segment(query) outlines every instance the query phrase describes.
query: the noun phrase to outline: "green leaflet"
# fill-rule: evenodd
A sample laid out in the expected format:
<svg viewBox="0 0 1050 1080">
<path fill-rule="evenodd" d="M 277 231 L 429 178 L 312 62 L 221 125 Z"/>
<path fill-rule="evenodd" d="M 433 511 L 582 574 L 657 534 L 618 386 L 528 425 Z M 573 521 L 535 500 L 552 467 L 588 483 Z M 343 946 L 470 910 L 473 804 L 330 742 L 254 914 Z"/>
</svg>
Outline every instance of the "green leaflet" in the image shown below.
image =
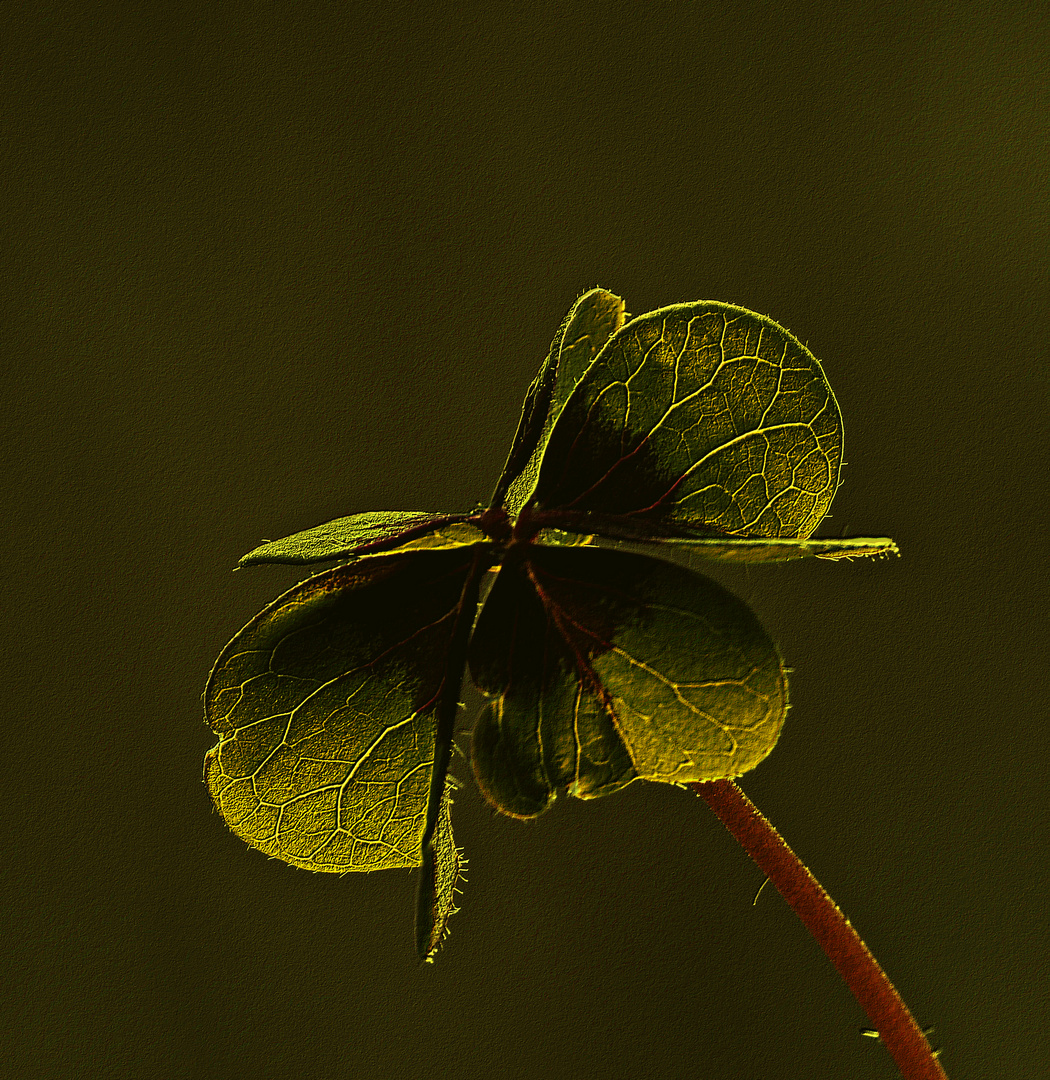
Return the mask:
<svg viewBox="0 0 1050 1080">
<path fill-rule="evenodd" d="M 828 560 L 837 560 L 864 557 L 899 555 L 898 547 L 891 538 L 851 537 L 822 539 L 702 538 L 693 539 L 669 538 L 662 541 L 698 557 L 711 560 L 754 563 L 761 562 L 781 562 L 812 557 Z"/>
<path fill-rule="evenodd" d="M 505 507 L 509 514 L 516 515 L 527 501 L 535 484 L 544 450 L 555 421 L 578 382 L 595 356 L 625 320 L 625 306 L 622 299 L 603 289 L 597 288 L 584 293 L 571 308 L 553 340 L 549 354 L 527 392 L 520 421 L 505 465 L 490 505 Z"/>
<path fill-rule="evenodd" d="M 382 557 L 329 570 L 295 586 L 255 617 L 225 648 L 213 670 L 205 695 L 207 721 L 221 740 L 207 757 L 206 781 L 224 817 L 238 835 L 261 850 L 308 869 L 338 872 L 420 864 L 419 852 L 435 750 L 433 716 L 446 675 L 445 661 L 471 559 L 459 552 Z"/>
<path fill-rule="evenodd" d="M 637 777 L 631 758 L 601 697 L 600 691 L 579 669 L 572 641 L 566 638 L 546 610 L 529 576 L 536 559 L 557 560 L 553 550 L 532 549 L 533 559 L 504 563 L 487 597 L 472 638 L 470 654 L 471 678 L 492 699 L 475 722 L 472 741 L 472 763 L 479 786 L 489 801 L 504 813 L 521 818 L 533 817 L 546 809 L 560 786 L 570 786 L 571 793 L 585 799 L 616 791 Z"/>
<path fill-rule="evenodd" d="M 600 532 L 602 536 L 648 543 L 653 554 L 660 555 L 676 550 L 704 559 L 746 563 L 781 562 L 811 557 L 833 560 L 900 554 L 896 544 L 891 538 L 860 537 L 815 539 L 785 539 L 710 537 L 688 538 L 673 536 L 640 538 L 636 535 L 617 536 L 613 524 Z M 601 546 L 602 541 L 597 534 L 588 536 L 555 529 L 543 529 L 535 536 L 538 544 L 556 546 Z M 601 529 L 599 521 L 589 521 L 592 528 Z"/>
<path fill-rule="evenodd" d="M 262 852 L 307 869 L 339 873 L 421 865 L 421 844 L 431 818 L 437 821 L 448 761 L 439 740 L 441 724 L 450 729 L 458 698 L 466 634 L 475 613 L 478 549 L 380 556 L 332 569 L 298 584 L 257 615 L 221 652 L 204 694 L 208 722 L 221 741 L 206 757 L 205 780 L 218 808 L 234 832 Z M 447 822 L 434 833 L 446 864 L 452 831 Z M 435 909 L 435 919 L 448 919 L 452 885 Z"/>
<path fill-rule="evenodd" d="M 388 550 L 425 547 L 440 548 L 476 543 L 485 538 L 481 531 L 465 522 L 466 515 L 437 514 L 422 512 L 388 511 L 362 513 L 336 519 L 315 527 L 257 547 L 240 559 L 239 567 L 265 563 L 306 564 Z"/>
<path fill-rule="evenodd" d="M 465 863 L 462 850 L 454 844 L 450 812 L 452 803 L 451 790 L 459 786 L 448 775 L 443 792 L 433 845 L 424 850 L 417 904 L 416 935 L 417 953 L 424 962 L 432 963 L 448 932 L 449 918 L 459 910 L 454 902 Z"/>
<path fill-rule="evenodd" d="M 497 808 L 516 817 L 532 817 L 546 809 L 560 785 L 582 798 L 604 795 L 637 778 L 677 783 L 735 777 L 756 766 L 775 746 L 787 709 L 787 680 L 776 648 L 746 605 L 711 581 L 686 569 L 640 555 L 596 549 L 533 547 L 518 559 L 503 566 L 488 598 L 472 641 L 470 660 L 473 681 L 492 699 L 475 727 L 473 765 L 480 788 Z"/>
<path fill-rule="evenodd" d="M 533 499 L 541 509 L 589 512 L 634 520 L 637 525 L 733 536 L 808 537 L 825 514 L 838 485 L 843 432 L 838 407 L 818 362 L 796 338 L 768 318 L 726 304 L 705 301 L 663 308 L 632 320 L 614 334 L 591 364 L 557 418 L 545 450 Z"/>
</svg>

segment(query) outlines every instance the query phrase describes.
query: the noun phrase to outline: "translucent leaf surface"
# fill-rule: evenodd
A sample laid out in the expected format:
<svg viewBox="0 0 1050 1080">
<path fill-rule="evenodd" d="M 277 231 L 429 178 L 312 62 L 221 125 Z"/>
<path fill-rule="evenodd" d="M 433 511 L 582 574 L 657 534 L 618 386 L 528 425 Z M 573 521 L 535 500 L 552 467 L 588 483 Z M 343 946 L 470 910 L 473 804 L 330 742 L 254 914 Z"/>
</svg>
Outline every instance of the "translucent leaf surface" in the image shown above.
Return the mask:
<svg viewBox="0 0 1050 1080">
<path fill-rule="evenodd" d="M 899 554 L 896 543 L 890 538 L 853 537 L 849 538 L 807 539 L 763 539 L 741 538 L 734 539 L 712 538 L 685 539 L 673 538 L 662 541 L 704 559 L 735 562 L 780 562 L 812 557 L 832 560 L 895 555 Z"/>
<path fill-rule="evenodd" d="M 465 862 L 462 851 L 456 846 L 453 838 L 450 813 L 452 802 L 451 791 L 457 786 L 451 777 L 447 777 L 439 814 L 432 855 L 425 853 L 420 885 L 419 906 L 417 917 L 417 950 L 423 962 L 433 962 L 435 956 L 448 933 L 449 918 L 458 911 L 455 901 Z"/>
<path fill-rule="evenodd" d="M 461 521 L 441 526 L 423 535 L 400 541 L 395 549 L 398 553 L 419 550 L 444 550 L 485 543 L 488 539 L 483 531 L 471 521 Z"/>
<path fill-rule="evenodd" d="M 461 534 L 449 534 L 456 542 L 425 544 L 426 536 L 451 524 L 463 522 L 466 515 L 453 515 L 422 512 L 387 511 L 362 513 L 336 519 L 315 527 L 257 547 L 239 560 L 241 567 L 265 563 L 304 564 L 405 547 L 411 542 L 414 547 L 447 547 L 476 542 L 483 537 L 479 530 L 467 526 Z"/>
<path fill-rule="evenodd" d="M 555 420 L 593 358 L 625 320 L 625 308 L 623 300 L 604 289 L 596 288 L 582 295 L 571 308 L 555 336 L 548 356 L 527 392 L 519 425 L 505 466 L 492 500 L 494 506 L 503 505 L 511 515 L 517 514 L 528 498 L 536 482 L 541 458 Z"/>
<path fill-rule="evenodd" d="M 838 485 L 843 435 L 838 407 L 818 362 L 796 338 L 768 318 L 730 305 L 705 301 L 660 309 L 630 321 L 611 338 L 586 371 L 557 418 L 544 453 L 534 498 L 539 508 L 599 513 L 645 525 L 710 534 L 808 538 L 826 512 Z"/>
<path fill-rule="evenodd" d="M 457 632 L 474 617 L 474 601 L 464 595 L 475 563 L 470 549 L 381 556 L 338 567 L 301 582 L 256 616 L 221 652 L 205 693 L 207 719 L 221 741 L 206 756 L 205 779 L 217 806 L 234 832 L 259 850 L 306 869 L 335 872 L 418 866 L 431 792 L 438 710 L 451 693 L 454 708 L 462 669 L 449 671 L 450 648 Z"/>
<path fill-rule="evenodd" d="M 748 607 L 713 582 L 684 568 L 639 555 L 596 549 L 531 547 L 521 560 L 504 564 L 487 599 L 470 647 L 472 679 L 491 699 L 475 730 L 473 764 L 480 787 L 494 805 L 513 816 L 528 817 L 543 811 L 561 785 L 582 798 L 606 794 L 637 778 L 678 783 L 736 777 L 757 765 L 776 744 L 787 709 L 786 677 L 775 647 Z"/>
<path fill-rule="evenodd" d="M 754 563 L 767 562 L 781 562 L 812 557 L 834 560 L 899 554 L 896 543 L 888 537 L 862 537 L 815 539 L 786 539 L 703 537 L 699 538 L 655 537 L 646 537 L 651 543 L 655 554 L 659 555 L 659 545 L 687 552 L 699 558 L 721 561 Z M 576 534 L 545 528 L 536 535 L 536 543 L 554 546 L 600 546 L 603 541 L 601 536 Z M 639 535 L 633 533 L 619 538 L 639 541 Z M 590 521 L 591 527 L 597 527 L 600 522 Z M 609 527 L 615 539 L 615 528 Z"/>
<path fill-rule="evenodd" d="M 480 689 L 494 699 L 482 710 L 473 730 L 472 758 L 476 779 L 487 798 L 503 812 L 521 818 L 534 817 L 548 807 L 558 787 L 569 785 L 573 794 L 585 799 L 617 790 L 638 777 L 633 762 L 598 688 L 581 668 L 571 640 L 547 611 L 530 577 L 531 564 L 519 562 L 503 565 L 488 596 L 473 635 L 470 654 L 471 676 Z"/>
</svg>

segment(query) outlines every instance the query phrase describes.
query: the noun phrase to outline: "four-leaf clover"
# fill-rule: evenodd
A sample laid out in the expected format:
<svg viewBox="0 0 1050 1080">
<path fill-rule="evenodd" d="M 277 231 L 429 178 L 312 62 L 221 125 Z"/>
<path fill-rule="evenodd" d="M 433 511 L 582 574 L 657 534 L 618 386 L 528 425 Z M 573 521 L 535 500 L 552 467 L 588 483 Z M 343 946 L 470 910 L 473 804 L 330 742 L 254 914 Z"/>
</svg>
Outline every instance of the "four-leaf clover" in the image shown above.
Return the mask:
<svg viewBox="0 0 1050 1080">
<path fill-rule="evenodd" d="M 461 515 L 398 511 L 352 515 L 256 548 L 240 564 L 339 562 L 300 583 L 260 612 L 222 651 L 206 688 L 206 714 L 220 742 L 207 754 L 205 776 L 211 795 L 234 833 L 265 853 L 306 869 L 332 872 L 422 866 L 417 942 L 421 958 L 432 959 L 445 933 L 462 860 L 451 832 L 449 761 L 464 669 L 488 699 L 473 731 L 471 765 L 485 798 L 502 813 L 529 819 L 545 811 L 561 789 L 579 798 L 602 797 L 640 778 L 678 784 L 736 778 L 759 763 L 776 744 L 787 710 L 787 682 L 781 656 L 748 607 L 708 578 L 660 557 L 673 549 L 716 560 L 775 561 L 806 557 L 838 558 L 896 552 L 888 538 L 810 539 L 838 488 L 842 448 L 841 416 L 820 364 L 795 337 L 766 317 L 719 302 L 682 303 L 630 319 L 619 297 L 595 288 L 574 304 L 528 392 L 512 448 L 489 505 Z"/>
</svg>

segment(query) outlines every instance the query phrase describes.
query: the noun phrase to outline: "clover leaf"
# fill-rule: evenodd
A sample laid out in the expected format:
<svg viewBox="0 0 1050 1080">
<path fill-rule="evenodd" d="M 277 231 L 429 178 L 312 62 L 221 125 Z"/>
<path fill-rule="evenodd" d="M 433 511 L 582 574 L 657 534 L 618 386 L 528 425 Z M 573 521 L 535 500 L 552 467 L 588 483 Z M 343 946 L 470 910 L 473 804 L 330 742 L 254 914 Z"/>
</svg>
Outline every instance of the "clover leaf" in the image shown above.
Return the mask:
<svg viewBox="0 0 1050 1080">
<path fill-rule="evenodd" d="M 776 561 L 809 556 L 839 558 L 896 552 L 889 538 L 811 539 L 837 490 L 842 451 L 842 424 L 837 404 L 818 361 L 798 340 L 767 317 L 715 301 L 681 304 L 629 319 L 621 298 L 596 288 L 573 304 L 528 392 L 511 449 L 489 505 L 467 513 L 379 512 L 353 514 L 255 548 L 239 564 L 339 562 L 276 599 L 230 641 L 215 664 L 205 694 L 207 720 L 220 741 L 207 755 L 205 777 L 216 806 L 233 831 L 253 847 L 299 867 L 329 872 L 421 866 L 416 943 L 422 959 L 432 960 L 447 929 L 462 860 L 451 835 L 449 766 L 462 677 L 468 663 L 474 682 L 489 699 L 473 731 L 472 767 L 483 794 L 501 812 L 526 819 L 545 811 L 560 791 L 585 799 L 609 794 L 638 779 L 684 784 L 730 780 L 753 768 L 774 749 L 788 708 L 785 669 L 776 648 L 747 606 L 707 578 L 661 557 L 682 548 L 715 561 Z M 482 578 L 494 569 L 496 577 L 478 613 Z M 623 540 L 644 545 L 644 553 L 615 550 Z"/>
</svg>

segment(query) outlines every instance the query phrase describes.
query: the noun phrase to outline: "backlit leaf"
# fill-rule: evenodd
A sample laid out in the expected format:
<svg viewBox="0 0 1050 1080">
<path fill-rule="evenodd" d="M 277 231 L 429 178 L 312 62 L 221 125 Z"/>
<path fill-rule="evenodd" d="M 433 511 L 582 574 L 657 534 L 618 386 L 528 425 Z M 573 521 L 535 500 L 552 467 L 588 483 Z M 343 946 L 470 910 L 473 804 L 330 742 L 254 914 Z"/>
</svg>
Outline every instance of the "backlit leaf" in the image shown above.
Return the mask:
<svg viewBox="0 0 1050 1080">
<path fill-rule="evenodd" d="M 455 903 L 455 898 L 465 862 L 462 851 L 455 844 L 452 833 L 450 809 L 452 803 L 451 790 L 457 786 L 449 775 L 443 792 L 433 846 L 424 852 L 417 912 L 417 952 L 423 962 L 432 962 L 448 932 L 449 918 L 459 910 Z"/>
<path fill-rule="evenodd" d="M 512 446 L 492 500 L 494 506 L 504 506 L 511 515 L 516 514 L 528 499 L 535 484 L 543 451 L 555 421 L 585 370 L 613 333 L 625 323 L 625 308 L 623 300 L 604 289 L 596 288 L 582 295 L 571 308 L 553 340 L 549 354 L 527 392 L 520 421 Z"/>
<path fill-rule="evenodd" d="M 688 538 L 676 537 L 655 537 L 651 535 L 643 538 L 651 543 L 653 554 L 660 555 L 659 546 L 666 546 L 699 558 L 721 561 L 754 563 L 765 562 L 782 562 L 811 557 L 834 560 L 899 554 L 896 543 L 888 537 L 871 537 L 787 539 L 711 537 Z M 536 543 L 557 546 L 601 546 L 603 538 L 613 534 L 613 539 L 628 539 L 641 543 L 638 533 L 617 537 L 615 525 L 611 525 L 608 532 L 589 536 L 545 528 L 536 535 Z M 591 520 L 587 523 L 596 528 L 600 526 L 600 521 Z"/>
<path fill-rule="evenodd" d="M 304 564 L 406 547 L 412 541 L 417 548 L 423 538 L 444 526 L 465 521 L 466 515 L 453 515 L 422 512 L 387 511 L 360 513 L 340 518 L 278 540 L 264 543 L 241 558 L 238 565 L 242 567 L 264 563 Z M 464 539 L 462 543 L 473 543 L 484 536 L 475 529 L 470 539 Z M 461 546 L 456 543 L 430 546 Z"/>
<path fill-rule="evenodd" d="M 605 794 L 637 778 L 677 783 L 735 777 L 754 767 L 771 751 L 779 735 L 787 708 L 786 677 L 775 647 L 749 608 L 715 583 L 689 570 L 644 556 L 606 550 L 532 547 L 502 567 L 477 624 L 469 656 L 474 682 L 492 699 L 476 726 L 473 762 L 480 788 L 497 808 L 518 817 L 534 816 L 545 809 L 561 785 L 583 798 Z"/>
<path fill-rule="evenodd" d="M 616 791 L 637 777 L 633 763 L 596 685 L 580 669 L 572 642 L 547 612 L 530 577 L 531 562 L 505 562 L 490 591 L 472 637 L 470 660 L 472 680 L 493 700 L 484 707 L 473 729 L 472 760 L 477 782 L 488 799 L 503 812 L 520 818 L 533 817 L 546 809 L 560 787 L 569 785 L 572 793 L 584 799 Z M 531 548 L 540 560 L 546 553 Z"/>
<path fill-rule="evenodd" d="M 461 668 L 450 670 L 449 654 L 458 631 L 474 617 L 474 602 L 468 594 L 476 553 L 467 549 L 372 557 L 327 571 L 296 585 L 254 618 L 222 651 L 204 695 L 208 722 L 221 740 L 206 756 L 205 778 L 216 805 L 234 832 L 262 852 L 306 869 L 334 872 L 420 865 L 436 752 L 437 714 L 443 702 L 457 701 Z"/>
<path fill-rule="evenodd" d="M 588 368 L 557 418 L 544 453 L 534 499 L 539 508 L 597 513 L 683 534 L 807 538 L 826 513 L 838 484 L 843 436 L 838 408 L 819 363 L 795 337 L 766 317 L 722 303 L 705 301 L 663 308 L 630 321 L 612 337 Z"/>
<path fill-rule="evenodd" d="M 418 550 L 444 550 L 486 543 L 488 539 L 484 532 L 472 521 L 461 521 L 438 527 L 425 534 L 399 542 L 395 550 L 399 553 Z"/>
</svg>

